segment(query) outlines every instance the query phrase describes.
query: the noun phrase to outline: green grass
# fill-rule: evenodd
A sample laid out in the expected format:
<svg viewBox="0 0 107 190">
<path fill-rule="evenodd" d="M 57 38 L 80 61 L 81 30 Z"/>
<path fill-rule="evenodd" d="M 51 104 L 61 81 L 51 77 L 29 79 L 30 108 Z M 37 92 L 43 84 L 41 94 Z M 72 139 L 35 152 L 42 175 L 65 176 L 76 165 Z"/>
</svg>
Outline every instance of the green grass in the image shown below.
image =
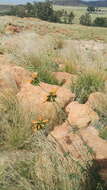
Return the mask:
<svg viewBox="0 0 107 190">
<path fill-rule="evenodd" d="M 26 113 L 22 107 L 20 106 L 18 101 L 16 97 L 13 93 L 9 92 L 3 92 L 5 93 L 0 93 L 0 145 L 1 145 L 12 148 L 17 149 L 19 149 L 30 135 L 31 135 L 31 118 L 30 114 L 32 113 Z"/>
<path fill-rule="evenodd" d="M 100 129 L 99 132 L 99 136 L 105 140 L 107 140 L 107 127 Z"/>
<path fill-rule="evenodd" d="M 27 113 L 20 105 L 15 95 L 11 94 L 0 94 L 0 152 L 3 157 L 4 155 L 4 150 L 9 160 L 1 166 L 1 159 L 0 162 L 0 190 L 71 190 L 71 189 L 76 190 L 92 190 L 92 188 L 96 190 L 96 184 L 97 182 L 92 174 L 93 169 L 90 171 L 93 161 L 91 161 L 93 155 L 86 149 L 86 145 L 76 145 L 76 152 L 78 152 L 79 159 L 75 158 L 74 152 L 70 153 L 64 151 L 62 146 L 55 140 L 48 139 L 46 135 L 46 129 L 37 132 L 32 134 L 31 117 L 32 119 L 31 113 Z M 16 59 L 17 65 L 20 65 L 33 71 L 38 71 L 39 80 L 51 84 L 58 84 L 57 80 L 56 80 L 52 74 L 53 71 L 58 71 L 59 67 L 52 59 L 60 54 L 59 50 L 62 50 L 65 45 L 62 41 L 57 41 L 54 47 L 54 51 L 43 50 L 42 45 L 39 52 L 35 52 L 37 47 L 37 51 L 41 41 L 37 42 L 36 38 L 30 41 L 27 36 L 21 33 L 21 34 L 17 35 L 16 41 L 16 45 L 19 45 L 18 50 L 10 49 L 13 51 L 6 51 L 9 55 L 14 57 Z M 19 23 L 26 26 L 30 23 L 34 25 L 33 30 L 37 32 L 39 29 L 44 31 L 44 27 L 51 36 L 52 32 L 56 30 L 55 37 L 59 35 L 60 31 L 67 29 L 66 34 L 62 35 L 66 40 L 66 38 L 75 39 L 87 39 L 85 40 L 102 38 L 103 41 L 107 41 L 107 31 L 103 28 L 87 27 L 75 24 L 73 25 L 58 24 L 39 21 L 38 22 L 26 20 L 18 18 L 14 21 L 17 25 Z M 91 92 L 99 90 L 103 90 L 104 82 L 101 76 L 96 75 L 82 74 L 78 79 L 78 83 L 74 84 L 73 89 L 77 96 L 80 102 L 85 102 Z M 77 72 L 75 66 L 75 62 L 78 61 L 75 54 L 72 54 L 71 61 L 73 60 L 73 67 L 71 62 L 66 64 L 64 69 L 68 72 L 73 73 Z M 19 157 L 11 160 L 10 153 L 14 153 L 21 152 Z M 61 115 L 61 121 L 66 118 L 58 113 L 58 122 Z M 57 148 L 61 148 L 62 155 L 58 153 Z M 21 41 L 17 39 L 19 35 L 22 35 Z M 46 48 L 52 46 L 49 44 L 44 46 Z M 30 156 L 28 160 L 25 152 Z M 27 40 L 27 44 L 24 44 L 24 40 Z M 80 15 L 80 10 L 78 10 L 78 15 Z M 32 82 L 36 85 L 36 81 Z M 32 37 L 31 31 L 29 32 L 31 36 Z M 23 43 L 20 45 L 20 41 Z M 20 156 L 22 152 L 23 156 Z M 4 19 L 6 17 L 1 17 Z M 15 38 L 13 38 L 13 43 Z M 4 23 L 2 19 L 2 23 Z M 40 40 L 43 41 L 44 39 Z"/>
<path fill-rule="evenodd" d="M 72 23 L 75 23 L 71 25 L 67 25 L 64 27 L 70 30 L 71 30 L 71 34 L 66 35 L 67 39 L 68 37 L 72 39 L 83 40 L 94 40 L 98 41 L 98 40 L 102 41 L 107 42 L 107 29 L 102 27 L 93 27 L 83 26 L 79 24 L 79 20 L 80 16 L 86 13 L 86 7 L 76 7 L 68 6 L 70 7 L 64 6 L 56 6 L 55 4 L 54 9 L 57 10 L 61 10 L 63 9 L 69 11 L 67 12 L 73 11 L 75 15 L 74 22 Z M 106 13 L 104 14 L 91 14 L 92 22 L 96 17 L 100 16 L 98 17 L 107 17 L 107 8 L 101 8 L 101 9 L 106 11 Z M 64 26 L 63 24 L 62 26 Z"/>
<path fill-rule="evenodd" d="M 37 85 L 41 82 L 43 82 L 54 85 L 58 85 L 59 84 L 58 81 L 52 73 L 48 70 L 43 70 L 42 68 L 35 71 L 38 71 L 38 78 L 33 80 L 35 81 L 32 82 L 33 85 Z"/>
<path fill-rule="evenodd" d="M 53 72 L 57 70 L 58 68 L 57 64 L 54 63 L 48 60 L 42 59 L 44 60 L 39 59 L 37 63 L 40 63 L 38 64 L 40 65 L 36 64 L 36 59 L 32 61 L 34 61 L 33 63 L 31 60 L 30 64 L 31 66 L 27 68 L 34 72 L 37 72 L 38 73 L 38 77 L 36 80 L 35 78 L 32 84 L 34 85 L 38 85 L 40 83 L 38 82 L 43 82 L 54 85 L 58 85 L 59 84 L 58 81 L 52 73 Z"/>
<path fill-rule="evenodd" d="M 81 103 L 85 103 L 87 101 L 90 94 L 97 91 L 101 91 L 104 90 L 104 81 L 102 77 L 103 76 L 98 75 L 100 74 L 92 73 L 81 73 L 76 82 L 72 85 L 71 90 L 75 93 L 76 97 L 76 101 L 77 100 Z"/>
<path fill-rule="evenodd" d="M 75 16 L 74 21 L 75 24 L 78 24 L 79 23 L 79 19 L 81 16 L 82 15 L 86 13 L 87 11 L 87 7 L 81 7 L 67 6 L 62 6 L 54 5 L 54 9 L 56 10 L 60 10 L 64 9 L 65 10 L 68 12 L 69 12 L 73 11 Z M 96 17 L 100 16 L 105 17 L 107 17 L 107 15 L 107 8 L 103 7 L 100 8 L 105 11 L 106 11 L 106 13 L 105 14 L 101 13 L 103 14 L 99 13 L 95 13 L 91 14 L 92 19 L 93 21 Z"/>
<path fill-rule="evenodd" d="M 79 22 L 73 22 L 75 23 L 70 25 L 68 24 L 51 23 L 40 21 L 36 22 L 32 21 L 30 21 L 32 25 L 32 29 L 31 30 L 36 32 L 37 34 L 41 34 L 41 32 L 43 36 L 46 32 L 50 37 L 50 35 L 58 38 L 61 37 L 63 39 L 70 39 L 85 40 L 89 40 L 102 41 L 107 42 L 107 29 L 102 27 L 93 27 L 83 26 L 79 24 L 77 23 Z M 27 27 L 29 23 L 29 20 L 25 21 L 26 20 L 21 20 L 20 18 L 16 18 L 18 19 L 14 20 L 13 24 L 20 26 L 22 26 Z M 0 26 L 3 28 L 4 23 L 12 22 L 11 21 L 12 17 L 0 17 Z M 60 44 L 61 46 L 64 44 Z M 1 31 L 4 32 L 3 30 Z M 43 32 L 44 30 L 44 34 Z"/>
</svg>

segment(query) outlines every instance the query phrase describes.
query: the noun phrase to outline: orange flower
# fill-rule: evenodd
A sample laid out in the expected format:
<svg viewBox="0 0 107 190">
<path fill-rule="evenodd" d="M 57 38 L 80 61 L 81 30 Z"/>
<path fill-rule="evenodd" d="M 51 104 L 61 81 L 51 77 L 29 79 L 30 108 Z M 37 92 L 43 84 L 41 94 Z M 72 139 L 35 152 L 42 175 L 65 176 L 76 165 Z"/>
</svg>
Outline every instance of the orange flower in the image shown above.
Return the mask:
<svg viewBox="0 0 107 190">
<path fill-rule="evenodd" d="M 37 79 L 38 77 L 38 73 L 37 72 L 33 72 L 31 76 L 32 76 L 33 79 Z"/>
<path fill-rule="evenodd" d="M 40 129 L 44 128 L 46 125 L 47 122 L 48 124 L 48 120 L 46 119 L 44 120 L 41 116 L 37 119 L 39 120 L 32 120 L 32 125 L 33 123 L 32 130 L 33 133 Z"/>
<path fill-rule="evenodd" d="M 58 88 L 53 88 L 45 98 L 44 102 L 48 101 L 51 102 L 55 102 L 55 100 L 57 96 L 57 92 Z"/>
<path fill-rule="evenodd" d="M 55 95 L 56 95 L 58 88 L 53 88 L 50 92 L 50 94 Z"/>
</svg>

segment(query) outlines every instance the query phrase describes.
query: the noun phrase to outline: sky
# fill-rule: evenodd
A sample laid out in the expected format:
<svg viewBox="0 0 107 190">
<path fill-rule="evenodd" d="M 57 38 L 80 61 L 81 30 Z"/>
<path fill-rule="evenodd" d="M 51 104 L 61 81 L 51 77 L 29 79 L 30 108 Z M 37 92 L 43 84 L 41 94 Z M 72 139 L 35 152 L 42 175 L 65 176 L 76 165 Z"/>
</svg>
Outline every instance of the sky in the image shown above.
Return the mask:
<svg viewBox="0 0 107 190">
<path fill-rule="evenodd" d="M 38 0 L 0 0 L 0 4 L 17 4 L 15 3 L 20 4 L 28 2 L 39 1 L 39 0 Z M 85 1 L 96 1 L 94 0 L 82 0 Z M 44 0 L 41 0 L 42 1 Z M 103 1 L 104 0 L 102 0 L 102 1 Z"/>
<path fill-rule="evenodd" d="M 22 4 L 28 2 L 40 1 L 38 0 L 0 0 L 0 4 Z M 44 0 L 40 0 L 42 1 Z"/>
</svg>

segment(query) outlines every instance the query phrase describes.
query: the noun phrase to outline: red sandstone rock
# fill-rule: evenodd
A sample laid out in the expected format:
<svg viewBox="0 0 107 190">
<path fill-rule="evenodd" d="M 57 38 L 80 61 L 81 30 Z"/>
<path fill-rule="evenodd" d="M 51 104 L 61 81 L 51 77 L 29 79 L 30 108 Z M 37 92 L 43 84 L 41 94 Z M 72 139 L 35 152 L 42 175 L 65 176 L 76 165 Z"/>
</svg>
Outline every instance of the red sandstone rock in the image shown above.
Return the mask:
<svg viewBox="0 0 107 190">
<path fill-rule="evenodd" d="M 68 120 L 72 126 L 75 126 L 79 128 L 83 128 L 88 126 L 91 122 L 95 122 L 95 121 L 99 120 L 99 118 L 96 112 L 94 112 L 90 106 L 86 104 L 80 104 L 77 102 L 71 102 L 66 108 L 66 112 L 69 113 L 68 116 Z"/>
</svg>

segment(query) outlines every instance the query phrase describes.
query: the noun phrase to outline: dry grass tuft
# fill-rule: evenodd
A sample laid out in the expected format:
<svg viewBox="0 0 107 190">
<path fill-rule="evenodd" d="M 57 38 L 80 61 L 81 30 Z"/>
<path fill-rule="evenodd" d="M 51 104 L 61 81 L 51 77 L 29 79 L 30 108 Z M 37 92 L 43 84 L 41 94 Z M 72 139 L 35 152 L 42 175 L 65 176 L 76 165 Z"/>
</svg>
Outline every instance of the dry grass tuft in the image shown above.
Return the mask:
<svg viewBox="0 0 107 190">
<path fill-rule="evenodd" d="M 8 147 L 12 147 L 16 149 L 20 148 L 26 140 L 31 134 L 31 113 L 26 113 L 20 105 L 16 97 L 13 93 L 9 91 L 5 91 L 0 93 L 0 144 L 5 146 Z"/>
<path fill-rule="evenodd" d="M 76 97 L 77 100 L 81 103 L 85 103 L 88 99 L 89 95 L 94 92 L 101 91 L 103 90 L 104 91 L 105 86 L 105 82 L 103 76 L 104 75 L 100 75 L 101 73 L 100 74 L 96 72 L 88 72 L 90 71 L 86 72 L 84 74 L 84 72 L 79 75 L 77 80 L 76 81 L 72 86 L 71 88 L 74 93 L 75 93 Z"/>
</svg>

